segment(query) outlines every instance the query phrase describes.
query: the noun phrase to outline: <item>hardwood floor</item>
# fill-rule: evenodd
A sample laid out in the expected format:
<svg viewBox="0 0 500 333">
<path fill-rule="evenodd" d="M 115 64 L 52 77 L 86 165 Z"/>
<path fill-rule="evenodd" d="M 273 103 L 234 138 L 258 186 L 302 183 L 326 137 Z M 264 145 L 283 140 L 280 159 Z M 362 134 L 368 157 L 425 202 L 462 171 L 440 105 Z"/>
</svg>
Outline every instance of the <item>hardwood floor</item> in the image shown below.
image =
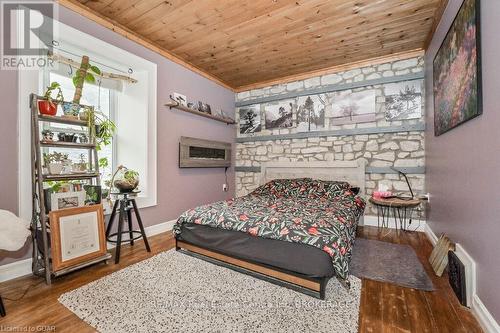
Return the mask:
<svg viewBox="0 0 500 333">
<path fill-rule="evenodd" d="M 369 280 L 363 280 L 359 322 L 360 332 L 454 332 L 481 332 L 480 327 L 470 310 L 461 306 L 449 286 L 446 275 L 440 278 L 434 275 L 427 259 L 432 249 L 432 245 L 423 233 L 406 233 L 385 230 L 381 232 L 375 227 L 359 227 L 358 232 L 359 237 L 409 245 L 413 247 L 433 281 L 436 291 L 426 292 Z M 163 251 L 171 249 L 174 245 L 173 239 L 170 234 L 162 234 L 150 238 L 152 253 L 146 253 L 142 242 L 138 241 L 134 247 L 123 246 L 120 264 L 100 264 L 56 279 L 51 287 L 46 286 L 41 279 L 30 276 L 17 279 L 0 284 L 0 293 L 3 297 L 7 311 L 7 316 L 0 319 L 0 331 L 20 331 L 30 327 L 46 326 L 44 331 L 61 332 L 94 332 L 94 329 L 85 323 L 59 303 L 57 299 L 62 293 L 79 287 L 99 278 Z M 8 300 L 19 298 L 32 284 L 25 297 L 18 301 Z"/>
</svg>

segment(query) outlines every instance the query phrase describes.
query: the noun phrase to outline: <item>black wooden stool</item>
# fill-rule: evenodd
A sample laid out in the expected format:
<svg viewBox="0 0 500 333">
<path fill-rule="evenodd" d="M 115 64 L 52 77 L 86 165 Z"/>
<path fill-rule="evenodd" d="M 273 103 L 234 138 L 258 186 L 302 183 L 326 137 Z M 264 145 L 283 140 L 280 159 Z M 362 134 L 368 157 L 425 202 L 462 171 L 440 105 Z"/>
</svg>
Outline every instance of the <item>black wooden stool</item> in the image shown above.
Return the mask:
<svg viewBox="0 0 500 333">
<path fill-rule="evenodd" d="M 114 204 L 113 208 L 106 231 L 106 237 L 109 242 L 116 243 L 115 260 L 115 264 L 119 263 L 122 238 L 122 234 L 129 234 L 128 240 L 130 245 L 134 245 L 134 241 L 140 238 L 143 238 L 147 251 L 151 252 L 150 247 L 145 232 L 135 199 L 133 198 L 140 192 L 136 191 L 137 192 L 127 192 L 123 193 L 121 192 L 111 193 L 112 195 L 116 195 L 117 199 Z M 111 230 L 117 211 L 119 209 L 119 215 L 118 228 L 117 232 L 111 234 Z M 133 230 L 132 225 L 132 210 L 134 211 L 140 231 Z M 128 223 L 128 231 L 123 231 L 123 225 L 126 219 Z M 116 237 L 116 240 L 111 238 Z"/>
<path fill-rule="evenodd" d="M 6 311 L 4 306 L 3 301 L 0 295 L 0 315 L 1 317 L 5 317 L 6 315 Z"/>
</svg>

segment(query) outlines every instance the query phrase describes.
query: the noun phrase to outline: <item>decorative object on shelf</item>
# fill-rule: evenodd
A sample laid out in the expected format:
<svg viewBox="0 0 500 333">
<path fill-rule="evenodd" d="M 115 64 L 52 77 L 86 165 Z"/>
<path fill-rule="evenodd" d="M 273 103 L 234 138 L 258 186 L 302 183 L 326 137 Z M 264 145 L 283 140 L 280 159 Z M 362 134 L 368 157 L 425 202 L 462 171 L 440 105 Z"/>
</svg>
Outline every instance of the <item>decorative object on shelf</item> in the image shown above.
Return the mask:
<svg viewBox="0 0 500 333">
<path fill-rule="evenodd" d="M 102 205 L 88 206 L 51 211 L 49 215 L 51 230 L 51 241 L 52 267 L 54 271 L 58 271 L 68 267 L 79 265 L 93 259 L 102 257 L 107 254 L 104 225 L 104 217 Z"/>
<path fill-rule="evenodd" d="M 180 105 L 188 107 L 188 104 L 186 96 L 178 93 L 173 92 L 173 98 L 171 98 L 175 101 Z M 192 104 L 191 102 L 190 104 Z"/>
<path fill-rule="evenodd" d="M 22 248 L 25 244 L 28 237 L 30 237 L 30 223 L 18 217 L 12 213 L 6 210 L 0 210 L 0 230 L 3 230 L 0 234 L 0 251 L 8 251 L 13 252 L 18 250 Z M 6 316 L 6 312 L 1 296 L 0 297 L 0 316 Z"/>
<path fill-rule="evenodd" d="M 42 140 L 46 142 L 52 142 L 54 138 L 54 133 L 50 130 L 47 129 L 42 131 Z"/>
<path fill-rule="evenodd" d="M 174 100 L 172 96 L 170 96 L 172 102 L 168 103 L 165 104 L 165 106 L 170 108 L 170 109 L 174 108 L 182 111 L 208 118 L 229 124 L 235 124 L 235 120 L 231 118 L 226 116 L 222 116 L 214 115 L 202 112 L 198 110 L 197 111 L 197 106 L 192 103 L 188 103 L 187 106 L 183 106 Z"/>
<path fill-rule="evenodd" d="M 102 200 L 102 187 L 99 185 L 84 185 L 83 187 L 85 192 L 86 192 L 85 204 L 87 205 L 96 204 L 100 204 Z"/>
<path fill-rule="evenodd" d="M 186 137 L 181 137 L 179 144 L 179 168 L 199 168 L 228 167 L 231 165 L 231 143 L 208 140 Z"/>
<path fill-rule="evenodd" d="M 375 121 L 376 111 L 376 98 L 374 90 L 370 90 L 355 92 L 348 90 L 333 93 L 332 96 L 333 101 L 332 106 L 332 118 L 330 121 L 331 125 L 339 125 L 369 122 Z"/>
<path fill-rule="evenodd" d="M 82 191 L 75 192 L 72 191 L 68 192 L 62 192 L 52 193 L 50 198 L 51 206 L 51 211 L 62 209 L 79 207 L 84 206 L 85 202 L 86 192 Z"/>
<path fill-rule="evenodd" d="M 81 61 L 80 68 L 76 71 L 74 76 L 72 79 L 75 87 L 75 91 L 73 99 L 73 104 L 79 104 L 81 99 L 84 82 L 95 83 L 96 81 L 94 74 L 101 75 L 100 69 L 96 66 L 90 64 L 88 56 L 84 55 Z"/>
<path fill-rule="evenodd" d="M 297 110 L 297 132 L 307 132 L 320 130 L 324 129 L 325 123 L 325 111 L 326 103 L 324 94 L 317 94 L 319 95 L 302 96 L 298 98 L 297 103 L 298 107 Z"/>
<path fill-rule="evenodd" d="M 88 120 L 93 108 L 89 106 L 85 106 L 84 108 L 79 111 L 78 118 L 83 121 L 88 121 Z"/>
<path fill-rule="evenodd" d="M 429 258 L 429 262 L 431 265 L 434 271 L 437 276 L 442 276 L 443 273 L 448 263 L 448 251 L 455 251 L 455 244 L 451 242 L 449 238 L 445 234 L 441 234 Z"/>
<path fill-rule="evenodd" d="M 78 137 L 73 133 L 71 133 L 59 132 L 57 136 L 58 137 L 58 141 L 63 142 L 76 142 Z"/>
<path fill-rule="evenodd" d="M 54 152 L 49 154 L 45 153 L 43 154 L 45 166 L 48 170 L 50 174 L 55 175 L 61 174 L 65 165 L 68 163 L 68 154 L 65 154 L 57 152 Z"/>
<path fill-rule="evenodd" d="M 123 234 L 128 235 L 128 239 L 125 241 L 129 241 L 130 245 L 134 245 L 134 241 L 142 237 L 147 251 L 147 252 L 151 252 L 151 251 L 143 225 L 135 199 L 139 191 L 135 191 L 133 192 L 117 192 L 109 193 L 117 197 L 117 199 L 113 206 L 108 225 L 106 229 L 106 239 L 112 243 L 116 243 L 115 258 L 115 264 L 119 264 L 122 239 Z M 132 210 L 134 211 L 140 231 L 133 230 L 132 223 Z M 116 233 L 111 233 L 112 227 L 117 213 L 119 214 L 118 229 Z M 123 230 L 125 220 L 128 225 L 128 231 Z"/>
<path fill-rule="evenodd" d="M 465 0 L 462 5 L 436 55 L 433 62 L 434 106 L 434 124 L 435 135 L 438 136 L 482 114 L 482 90 L 481 67 L 480 26 L 480 0 Z"/>
<path fill-rule="evenodd" d="M 72 171 L 76 173 L 83 173 L 87 171 L 87 163 L 85 155 L 83 153 L 79 155 L 79 161 L 77 162 L 72 164 Z"/>
<path fill-rule="evenodd" d="M 195 111 L 199 111 L 198 109 L 198 105 L 194 103 L 190 102 L 188 102 L 187 105 L 188 108 Z"/>
<path fill-rule="evenodd" d="M 46 91 L 44 95 L 44 100 L 38 100 L 38 109 L 41 114 L 55 116 L 57 113 L 57 103 L 62 103 L 64 99 L 61 88 L 60 89 L 60 84 L 56 82 L 52 82 L 50 86 L 48 86 Z M 52 92 L 57 89 L 57 95 L 54 103 L 52 96 Z"/>
<path fill-rule="evenodd" d="M 211 106 L 209 104 L 199 101 L 198 102 L 198 109 L 199 111 L 204 113 L 211 114 Z"/>
<path fill-rule="evenodd" d="M 85 144 L 89 142 L 88 136 L 86 134 L 82 133 L 78 135 L 79 142 L 83 144 Z"/>
<path fill-rule="evenodd" d="M 62 103 L 63 113 L 64 117 L 75 118 L 73 119 L 78 119 L 78 117 L 81 107 L 79 104 L 74 103 L 65 101 L 65 102 Z"/>
<path fill-rule="evenodd" d="M 83 190 L 83 186 L 82 182 L 77 180 L 78 181 L 73 181 L 71 182 L 72 188 L 73 191 L 78 192 Z"/>
<path fill-rule="evenodd" d="M 422 112 L 422 95 L 421 90 L 422 80 L 412 80 L 414 81 L 409 81 L 387 84 L 384 86 L 385 100 L 385 119 L 388 121 L 415 119 L 420 119 Z"/>
<path fill-rule="evenodd" d="M 261 131 L 261 119 L 260 104 L 256 104 L 251 106 L 242 107 L 238 109 L 239 115 L 239 120 L 240 134 L 249 134 L 256 133 Z"/>
<path fill-rule="evenodd" d="M 273 103 L 266 104 L 264 107 L 265 113 L 265 128 L 268 129 L 281 128 L 285 128 L 292 127 L 293 123 L 292 118 L 292 114 L 295 102 L 295 100 L 283 100 Z"/>
</svg>

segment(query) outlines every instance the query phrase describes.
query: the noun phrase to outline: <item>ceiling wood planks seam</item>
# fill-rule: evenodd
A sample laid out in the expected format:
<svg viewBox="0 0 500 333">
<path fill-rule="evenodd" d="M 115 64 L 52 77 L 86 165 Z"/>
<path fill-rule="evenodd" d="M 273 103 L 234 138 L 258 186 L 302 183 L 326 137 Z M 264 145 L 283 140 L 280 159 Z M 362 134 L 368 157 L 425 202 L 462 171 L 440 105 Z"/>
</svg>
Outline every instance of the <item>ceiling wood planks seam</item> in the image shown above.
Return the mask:
<svg viewBox="0 0 500 333">
<path fill-rule="evenodd" d="M 233 91 L 243 91 L 281 82 L 307 78 L 350 68 L 354 64 L 360 65 L 394 59 L 409 57 L 425 49 L 437 26 L 448 0 L 386 0 L 382 1 L 360 0 L 209 0 L 200 1 L 191 0 L 58 0 L 59 3 L 197 73 Z"/>
</svg>

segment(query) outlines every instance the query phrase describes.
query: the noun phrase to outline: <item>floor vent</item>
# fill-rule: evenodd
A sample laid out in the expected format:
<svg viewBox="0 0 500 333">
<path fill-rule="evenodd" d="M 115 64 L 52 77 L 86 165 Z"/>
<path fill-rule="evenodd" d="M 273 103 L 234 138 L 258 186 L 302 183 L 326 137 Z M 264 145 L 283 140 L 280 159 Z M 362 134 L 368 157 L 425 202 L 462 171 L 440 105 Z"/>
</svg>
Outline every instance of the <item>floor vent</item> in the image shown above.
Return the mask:
<svg viewBox="0 0 500 333">
<path fill-rule="evenodd" d="M 448 268 L 449 282 L 457 297 L 461 304 L 468 307 L 467 301 L 466 284 L 466 278 L 465 267 L 461 260 L 457 256 L 453 251 L 448 251 Z"/>
</svg>

